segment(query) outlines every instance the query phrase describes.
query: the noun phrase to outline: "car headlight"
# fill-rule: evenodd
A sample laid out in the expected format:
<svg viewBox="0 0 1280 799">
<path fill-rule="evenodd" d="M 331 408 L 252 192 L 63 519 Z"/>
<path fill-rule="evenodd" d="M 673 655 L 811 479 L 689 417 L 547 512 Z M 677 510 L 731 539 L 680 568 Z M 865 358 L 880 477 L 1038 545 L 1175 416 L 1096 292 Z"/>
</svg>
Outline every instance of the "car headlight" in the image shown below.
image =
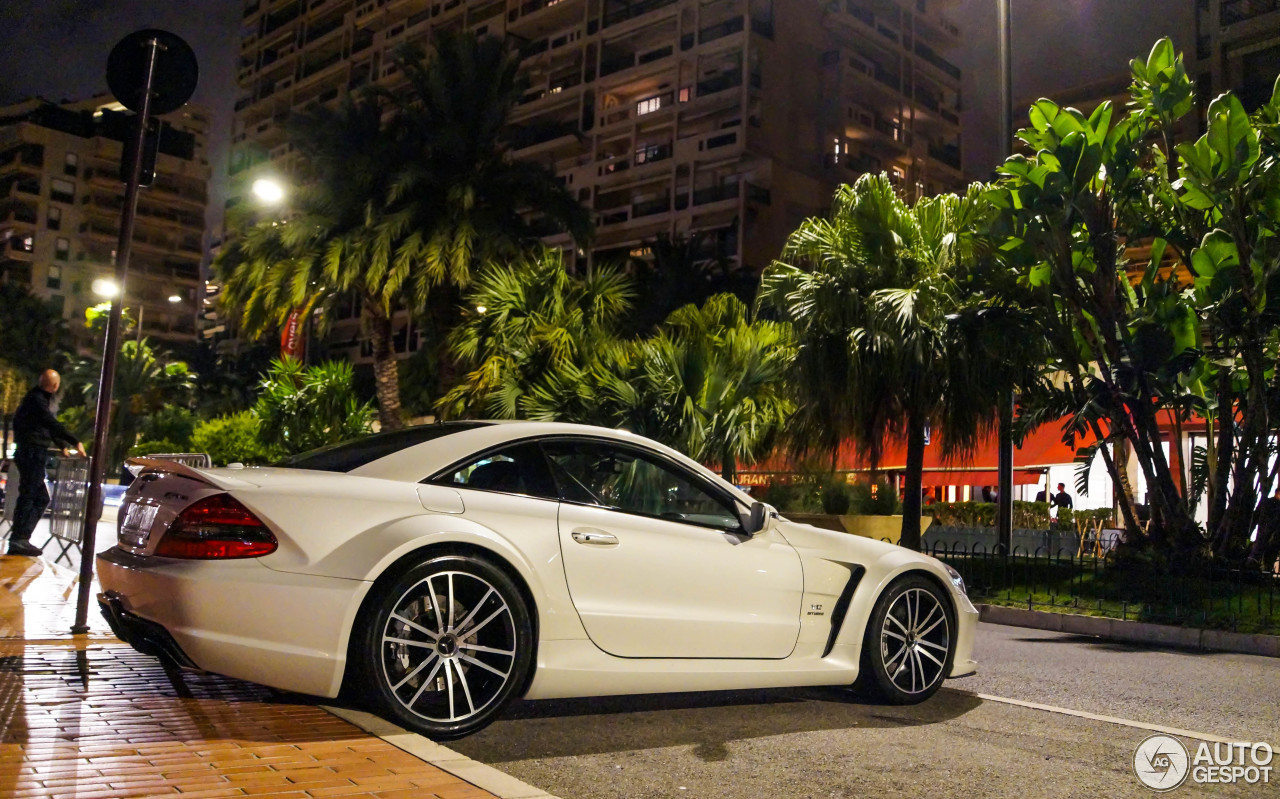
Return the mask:
<svg viewBox="0 0 1280 799">
<path fill-rule="evenodd" d="M 967 595 L 967 593 L 963 578 L 958 571 L 948 564 L 943 564 L 947 572 L 954 587 L 961 593 Z"/>
</svg>

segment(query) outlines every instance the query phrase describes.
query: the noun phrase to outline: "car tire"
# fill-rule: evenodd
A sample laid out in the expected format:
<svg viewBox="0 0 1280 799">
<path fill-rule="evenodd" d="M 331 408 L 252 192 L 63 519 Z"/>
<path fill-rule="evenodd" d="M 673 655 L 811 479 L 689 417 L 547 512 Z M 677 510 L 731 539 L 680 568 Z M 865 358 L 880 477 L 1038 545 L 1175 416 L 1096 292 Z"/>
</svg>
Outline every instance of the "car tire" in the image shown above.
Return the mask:
<svg viewBox="0 0 1280 799">
<path fill-rule="evenodd" d="M 944 589 L 924 575 L 910 574 L 892 583 L 877 600 L 867 623 L 860 662 L 860 674 L 855 686 L 890 704 L 907 705 L 925 701 L 936 693 L 951 670 L 955 652 L 956 618 L 951 600 Z"/>
<path fill-rule="evenodd" d="M 386 718 L 438 741 L 471 735 L 494 721 L 525 684 L 533 659 L 534 639 L 530 611 L 520 591 L 505 572 L 484 559 L 468 555 L 441 555 L 416 565 L 378 589 L 363 618 L 357 665 L 363 694 L 373 700 Z"/>
</svg>

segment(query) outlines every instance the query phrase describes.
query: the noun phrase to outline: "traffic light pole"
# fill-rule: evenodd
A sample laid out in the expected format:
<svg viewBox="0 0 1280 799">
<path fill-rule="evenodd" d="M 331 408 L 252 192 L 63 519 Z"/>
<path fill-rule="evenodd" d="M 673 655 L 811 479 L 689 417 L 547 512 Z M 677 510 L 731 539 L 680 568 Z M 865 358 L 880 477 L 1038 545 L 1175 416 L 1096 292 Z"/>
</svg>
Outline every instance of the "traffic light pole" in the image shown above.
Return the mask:
<svg viewBox="0 0 1280 799">
<path fill-rule="evenodd" d="M 114 261 L 117 295 L 113 300 L 108 322 L 96 407 L 86 513 L 81 538 L 81 560 L 75 622 L 70 631 L 74 634 L 88 634 L 88 608 L 91 601 L 97 525 L 102 515 L 103 503 L 102 485 L 105 476 L 114 384 L 120 340 L 120 331 L 127 274 L 133 236 L 146 135 L 151 114 L 152 92 L 162 45 L 159 38 L 151 38 L 147 45 L 149 49 L 140 109 L 136 116 L 134 157 L 129 165 L 119 237 Z"/>
</svg>

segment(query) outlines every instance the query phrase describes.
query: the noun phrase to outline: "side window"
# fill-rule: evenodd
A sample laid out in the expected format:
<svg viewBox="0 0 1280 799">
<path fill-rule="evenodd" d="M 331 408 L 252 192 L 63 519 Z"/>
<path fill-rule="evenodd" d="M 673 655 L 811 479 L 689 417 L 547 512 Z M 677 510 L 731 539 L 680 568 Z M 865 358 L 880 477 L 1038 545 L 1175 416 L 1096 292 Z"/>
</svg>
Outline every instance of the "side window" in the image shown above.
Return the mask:
<svg viewBox="0 0 1280 799">
<path fill-rule="evenodd" d="M 549 499 L 558 499 L 554 484 L 541 451 L 535 445 L 523 444 L 488 453 L 448 472 L 435 477 L 430 482 L 482 490 L 525 495 Z"/>
<path fill-rule="evenodd" d="M 656 456 L 623 447 L 588 441 L 545 441 L 543 447 L 562 497 L 568 501 L 596 505 L 625 512 L 722 529 L 739 528 L 740 522 L 733 508 L 701 486 L 680 468 Z"/>
</svg>

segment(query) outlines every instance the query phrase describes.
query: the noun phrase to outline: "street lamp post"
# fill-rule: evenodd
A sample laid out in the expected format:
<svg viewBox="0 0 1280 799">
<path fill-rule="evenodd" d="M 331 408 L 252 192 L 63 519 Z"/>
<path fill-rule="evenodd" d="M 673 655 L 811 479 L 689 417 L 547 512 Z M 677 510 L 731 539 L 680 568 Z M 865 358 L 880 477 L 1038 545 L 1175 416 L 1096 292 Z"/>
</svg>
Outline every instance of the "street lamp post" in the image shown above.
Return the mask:
<svg viewBox="0 0 1280 799">
<path fill-rule="evenodd" d="M 998 500 L 996 521 L 998 544 L 1007 556 L 1012 553 L 1013 522 L 1012 518 L 1014 450 L 1012 432 L 1015 399 L 1011 392 L 999 408 L 998 433 L 998 463 L 997 478 Z M 998 10 L 998 50 L 1000 65 L 1000 140 L 1002 157 L 1007 157 L 1013 153 L 1013 127 L 1011 15 L 1011 0 L 997 0 Z"/>
</svg>

